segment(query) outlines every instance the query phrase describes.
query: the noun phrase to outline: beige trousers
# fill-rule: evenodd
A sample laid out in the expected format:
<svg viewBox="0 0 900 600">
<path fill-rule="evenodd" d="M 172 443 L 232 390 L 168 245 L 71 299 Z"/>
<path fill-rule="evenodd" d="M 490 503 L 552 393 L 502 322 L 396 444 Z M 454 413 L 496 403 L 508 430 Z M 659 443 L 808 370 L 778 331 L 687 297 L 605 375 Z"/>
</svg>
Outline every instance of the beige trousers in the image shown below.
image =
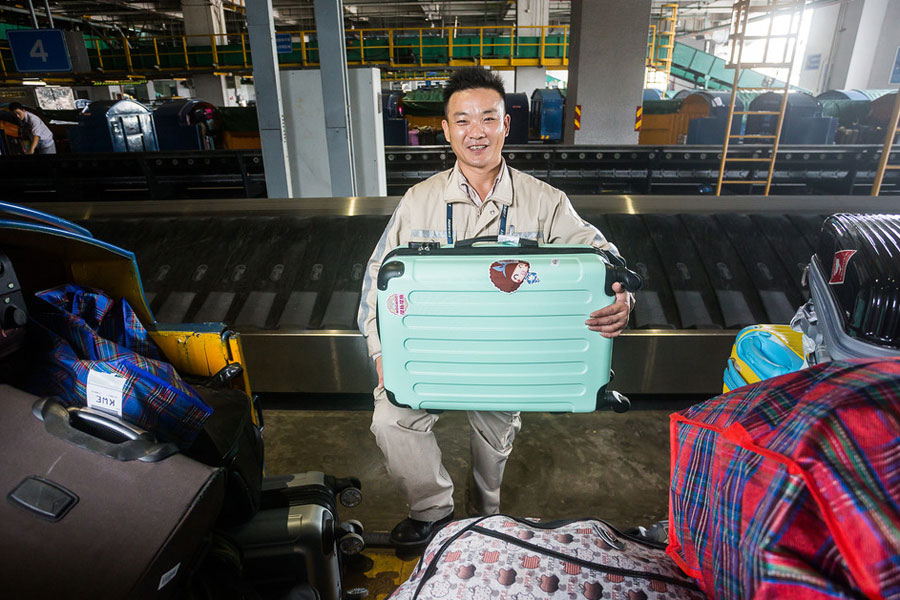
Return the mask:
<svg viewBox="0 0 900 600">
<path fill-rule="evenodd" d="M 442 463 L 442 455 L 432 430 L 440 415 L 424 411 L 398 407 L 390 403 L 383 387 L 374 391 L 375 403 L 371 429 L 384 456 L 388 473 L 407 498 L 410 518 L 425 521 L 437 520 L 453 512 L 453 483 Z M 495 514 L 499 512 L 501 483 L 506 463 L 511 452 L 514 438 L 521 427 L 519 412 L 482 412 L 468 411 L 468 417 L 471 428 L 470 441 L 473 485 L 468 491 L 471 504 L 467 509 L 478 514 Z"/>
</svg>

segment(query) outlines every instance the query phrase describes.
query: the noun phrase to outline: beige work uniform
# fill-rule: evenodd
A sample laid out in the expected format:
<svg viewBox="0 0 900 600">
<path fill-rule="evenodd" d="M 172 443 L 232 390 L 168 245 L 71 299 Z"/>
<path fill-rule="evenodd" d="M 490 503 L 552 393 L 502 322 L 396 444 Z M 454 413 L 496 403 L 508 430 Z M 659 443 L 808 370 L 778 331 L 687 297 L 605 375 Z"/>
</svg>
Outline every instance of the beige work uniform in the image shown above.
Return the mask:
<svg viewBox="0 0 900 600">
<path fill-rule="evenodd" d="M 564 193 L 537 179 L 506 166 L 504 161 L 499 179 L 487 199 L 479 206 L 459 184 L 464 181 L 457 167 L 437 174 L 410 188 L 400 201 L 369 261 L 364 279 L 358 324 L 367 341 L 369 355 L 373 357 L 382 352 L 376 325 L 377 276 L 384 257 L 394 248 L 412 242 L 436 241 L 447 243 L 447 203 L 453 206 L 453 241 L 483 236 L 496 236 L 499 232 L 502 207 L 508 205 L 506 233 L 548 244 L 587 244 L 619 254 L 595 227 L 580 218 Z M 441 461 L 441 452 L 431 431 L 440 416 L 423 411 L 398 407 L 390 403 L 383 387 L 374 389 L 375 405 L 371 429 L 385 457 L 387 469 L 406 497 L 411 518 L 432 522 L 453 511 L 453 484 Z M 516 434 L 521 426 L 519 412 L 470 411 L 472 466 L 474 489 L 470 489 L 471 510 L 480 514 L 499 513 L 502 476 Z"/>
</svg>

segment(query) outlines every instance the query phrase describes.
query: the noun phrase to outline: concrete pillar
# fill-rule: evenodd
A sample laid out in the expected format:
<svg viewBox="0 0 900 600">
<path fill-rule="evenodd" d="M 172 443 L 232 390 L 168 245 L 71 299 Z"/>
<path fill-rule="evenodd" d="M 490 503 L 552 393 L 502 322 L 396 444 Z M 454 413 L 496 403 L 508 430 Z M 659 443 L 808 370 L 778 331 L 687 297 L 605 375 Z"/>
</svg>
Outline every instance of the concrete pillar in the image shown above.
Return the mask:
<svg viewBox="0 0 900 600">
<path fill-rule="evenodd" d="M 281 85 L 285 114 L 285 123 L 292 175 L 292 197 L 328 197 L 334 195 L 329 156 L 323 149 L 327 144 L 327 130 L 324 118 L 325 108 L 321 71 L 316 70 L 286 70 L 281 72 Z M 354 165 L 357 181 L 357 196 L 386 196 L 386 181 L 383 132 L 380 98 L 380 69 L 356 68 L 348 71 L 349 93 L 353 123 Z"/>
<path fill-rule="evenodd" d="M 254 84 L 257 92 L 257 111 L 268 198 L 286 198 L 292 196 L 292 188 L 281 91 L 280 76 L 275 39 L 272 0 L 254 0 L 246 5 L 247 24 L 253 61 Z"/>
<path fill-rule="evenodd" d="M 541 27 L 549 24 L 549 0 L 517 0 L 516 7 L 517 36 L 522 37 L 535 38 L 539 39 L 546 32 Z M 514 91 L 524 93 L 530 97 L 534 89 L 544 89 L 546 85 L 546 67 L 516 67 L 515 72 L 515 82 Z M 540 57 L 540 46 L 536 51 Z"/>
<path fill-rule="evenodd" d="M 138 84 L 134 86 L 134 95 L 140 102 L 145 103 L 152 101 L 156 99 L 156 91 L 152 81 L 149 81 L 143 84 Z"/>
<path fill-rule="evenodd" d="M 517 91 L 515 86 L 516 80 L 516 76 L 514 70 L 502 70 L 498 69 L 493 72 L 498 75 L 503 83 L 505 91 L 508 93 L 512 93 L 513 91 Z"/>
<path fill-rule="evenodd" d="M 857 34 L 849 64 L 846 87 L 853 89 L 865 89 L 868 84 L 882 27 L 884 23 L 889 0 L 864 0 L 857 29 Z M 894 31 L 898 31 L 898 24 L 895 20 L 892 25 Z"/>
<path fill-rule="evenodd" d="M 315 0 L 314 5 L 316 28 L 322 75 L 322 89 L 328 153 L 331 178 L 332 195 L 336 197 L 357 196 L 357 183 L 353 155 L 353 139 L 351 123 L 342 0 Z"/>
<path fill-rule="evenodd" d="M 889 77 L 900 41 L 900 29 L 896 26 L 900 15 L 900 2 L 889 0 L 851 0 L 840 4 L 828 5 L 814 9 L 809 38 L 801 66 L 800 86 L 820 92 L 832 89 L 859 89 L 888 87 Z"/>
<path fill-rule="evenodd" d="M 184 19 L 186 41 L 189 46 L 207 46 L 223 44 L 227 41 L 223 35 L 226 31 L 224 12 L 222 0 L 182 0 L 181 6 Z M 193 77 L 194 97 L 201 98 L 218 106 L 224 106 L 235 105 L 235 102 L 229 102 L 229 96 L 224 76 L 208 74 L 200 74 Z"/>
<path fill-rule="evenodd" d="M 635 109 L 641 105 L 645 73 L 645 61 L 652 0 L 572 0 L 568 93 L 567 97 L 563 141 L 567 144 L 638 144 L 638 134 L 634 129 Z M 582 106 L 581 128 L 578 132 L 574 130 L 574 105 Z"/>
<path fill-rule="evenodd" d="M 882 25 L 873 60 L 872 67 L 866 88 L 877 89 L 898 88 L 898 73 L 900 57 L 900 26 L 900 2 L 894 1 L 888 3 Z"/>
<path fill-rule="evenodd" d="M 222 0 L 182 0 L 181 6 L 184 19 L 185 34 L 189 36 L 200 35 L 224 34 L 226 31 L 223 4 Z M 186 42 L 190 45 L 210 45 L 210 39 L 194 38 L 189 37 Z M 217 37 L 215 41 L 219 44 L 224 43 L 224 39 Z"/>
<path fill-rule="evenodd" d="M 525 93 L 530 98 L 535 89 L 542 89 L 546 88 L 546 69 L 542 67 L 537 68 L 531 67 L 517 67 L 515 74 L 515 92 Z"/>
<path fill-rule="evenodd" d="M 228 103 L 228 91 L 226 85 L 225 76 L 221 76 L 206 74 L 199 74 L 192 77 L 193 85 L 192 93 L 193 97 L 202 99 L 211 103 L 217 106 L 228 106 L 233 105 Z"/>
</svg>

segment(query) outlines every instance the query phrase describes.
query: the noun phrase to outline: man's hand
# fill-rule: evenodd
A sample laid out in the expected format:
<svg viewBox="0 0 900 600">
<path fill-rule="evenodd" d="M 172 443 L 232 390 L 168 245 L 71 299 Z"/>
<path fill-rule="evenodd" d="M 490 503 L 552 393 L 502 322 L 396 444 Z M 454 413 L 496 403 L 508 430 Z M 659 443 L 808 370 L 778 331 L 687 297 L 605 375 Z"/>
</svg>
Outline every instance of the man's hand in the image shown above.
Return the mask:
<svg viewBox="0 0 900 600">
<path fill-rule="evenodd" d="M 628 294 L 619 282 L 614 282 L 613 289 L 616 298 L 614 303 L 604 308 L 591 313 L 590 318 L 586 320 L 586 324 L 591 331 L 595 331 L 608 338 L 613 338 L 619 335 L 627 324 L 630 312 L 630 302 Z"/>
<path fill-rule="evenodd" d="M 384 386 L 383 370 L 382 365 L 382 357 L 378 356 L 375 360 L 375 364 L 378 377 L 378 388 L 383 388 Z"/>
</svg>

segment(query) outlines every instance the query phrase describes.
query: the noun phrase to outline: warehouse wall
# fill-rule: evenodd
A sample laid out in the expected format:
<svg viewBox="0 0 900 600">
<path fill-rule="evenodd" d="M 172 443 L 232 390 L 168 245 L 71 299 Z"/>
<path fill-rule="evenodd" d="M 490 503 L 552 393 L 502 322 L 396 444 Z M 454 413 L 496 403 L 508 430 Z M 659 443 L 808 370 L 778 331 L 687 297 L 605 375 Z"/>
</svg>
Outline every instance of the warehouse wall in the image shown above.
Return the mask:
<svg viewBox="0 0 900 600">
<path fill-rule="evenodd" d="M 895 0 L 888 3 L 882 24 L 881 32 L 876 49 L 871 71 L 868 80 L 868 88 L 875 89 L 898 88 L 898 84 L 889 84 L 890 77 L 895 64 L 900 46 L 900 1 Z"/>
</svg>

